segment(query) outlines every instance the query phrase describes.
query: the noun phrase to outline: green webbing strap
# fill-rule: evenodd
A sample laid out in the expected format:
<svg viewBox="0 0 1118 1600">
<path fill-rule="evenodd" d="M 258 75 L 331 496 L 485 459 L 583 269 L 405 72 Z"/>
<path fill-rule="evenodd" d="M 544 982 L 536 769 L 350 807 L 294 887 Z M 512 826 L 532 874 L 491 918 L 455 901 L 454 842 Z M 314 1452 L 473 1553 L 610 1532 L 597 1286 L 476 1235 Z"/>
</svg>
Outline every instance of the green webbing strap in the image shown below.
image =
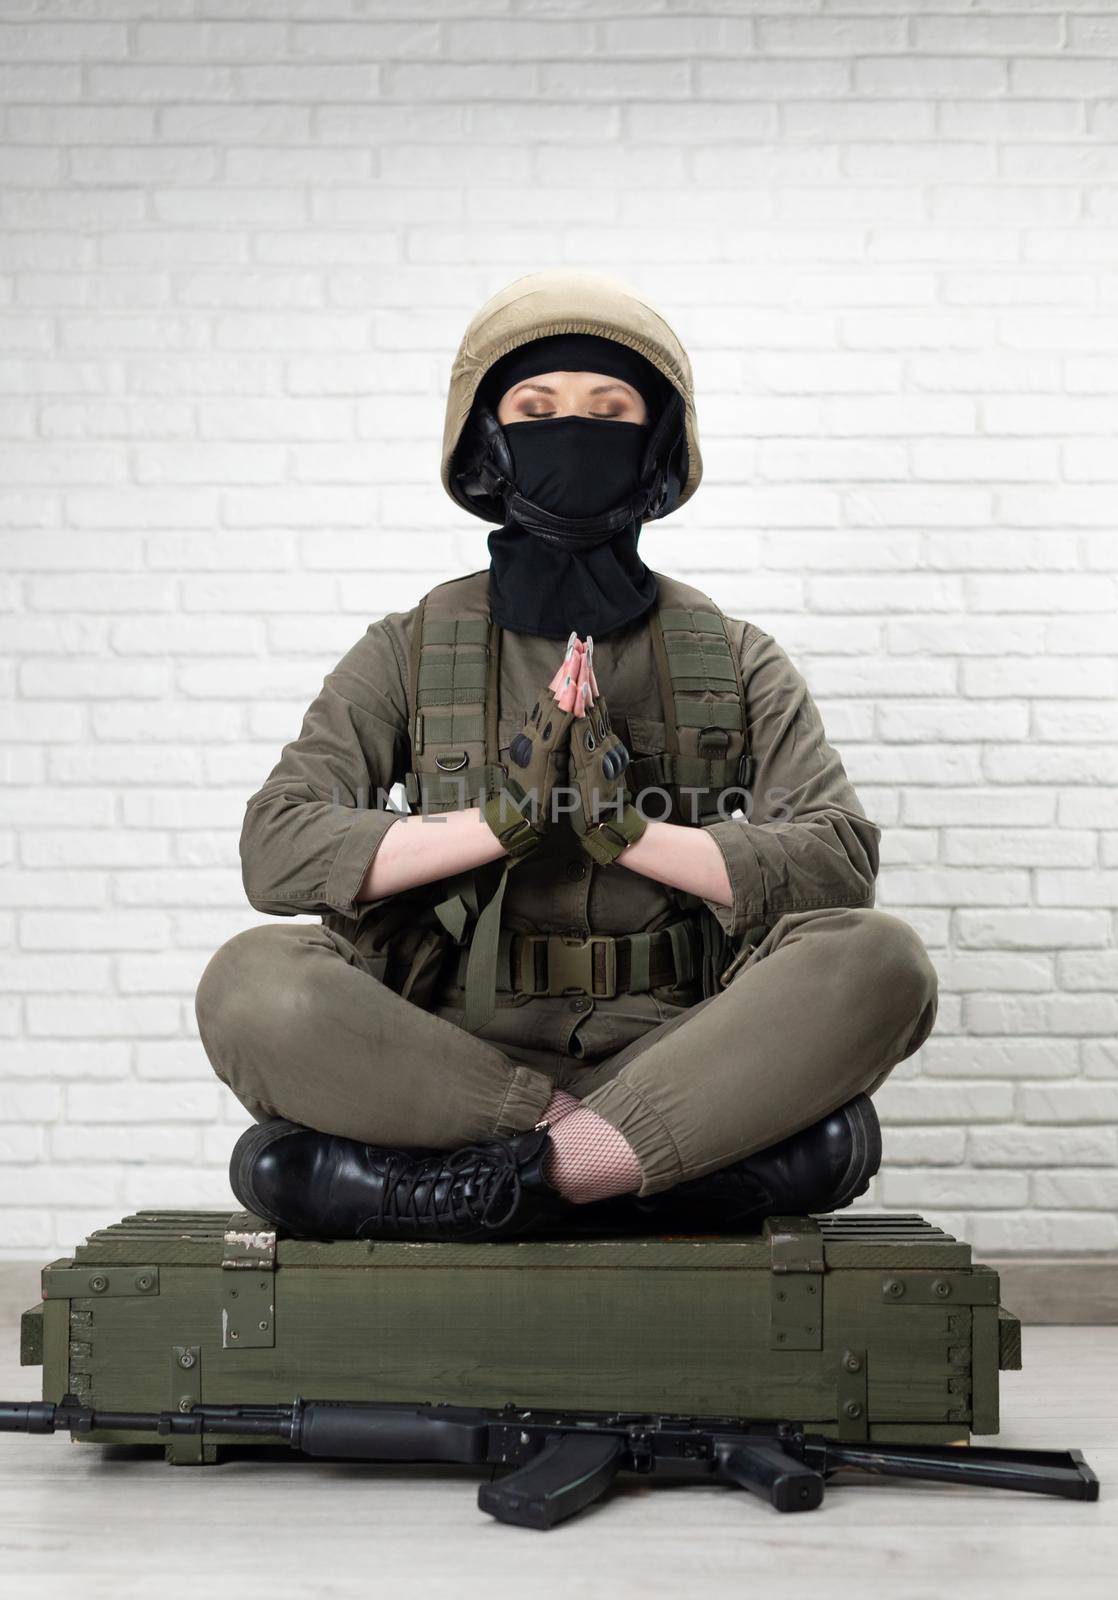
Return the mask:
<svg viewBox="0 0 1118 1600">
<path fill-rule="evenodd" d="M 726 692 L 726 686 L 736 690 L 737 679 L 728 644 L 724 636 L 719 639 L 702 637 L 696 641 L 677 639 L 666 641 L 666 649 L 673 686 L 677 689 L 712 689 Z"/>
<path fill-rule="evenodd" d="M 489 623 L 483 619 L 447 619 L 425 618 L 422 637 L 424 644 L 485 644 L 488 639 Z"/>
<path fill-rule="evenodd" d="M 630 967 L 629 992 L 640 993 L 647 992 L 650 987 L 650 967 L 651 935 L 645 932 L 629 935 Z"/>
<path fill-rule="evenodd" d="M 736 682 L 731 665 L 728 661 L 721 671 L 711 666 L 704 667 L 700 664 L 696 664 L 693 670 L 678 670 L 678 663 L 672 662 L 672 676 L 673 688 L 679 692 L 711 690 L 723 693 L 728 693 L 736 689 Z"/>
<path fill-rule="evenodd" d="M 437 808 L 444 805 L 454 807 L 481 794 L 489 794 L 496 791 L 504 777 L 504 769 L 498 765 L 487 765 L 483 767 L 467 768 L 441 776 L 437 774 L 408 772 L 404 778 L 406 796 L 410 805 L 420 805 L 425 795 L 427 808 Z"/>
<path fill-rule="evenodd" d="M 674 758 L 667 752 L 634 757 L 626 771 L 625 781 L 630 794 L 635 795 L 647 787 L 667 787 L 672 781 L 672 763 Z"/>
<path fill-rule="evenodd" d="M 490 618 L 488 648 L 488 677 L 482 692 L 482 706 L 486 725 L 484 745 L 484 759 L 487 764 L 497 763 L 500 753 L 499 708 L 500 663 L 502 644 L 502 628 Z"/>
<path fill-rule="evenodd" d="M 740 759 L 707 759 L 703 757 L 664 753 L 659 755 L 635 758 L 627 769 L 626 780 L 630 793 L 635 795 L 645 788 L 674 786 L 700 789 L 719 789 L 738 785 L 740 775 Z M 653 806 L 649 817 L 659 817 Z"/>
<path fill-rule="evenodd" d="M 462 755 L 464 768 L 466 754 L 457 747 L 485 742 L 485 715 L 460 708 L 484 706 L 488 666 L 489 623 L 484 619 L 438 618 L 428 614 L 425 600 L 421 631 L 421 648 L 413 660 L 411 689 L 415 722 L 414 736 L 416 752 L 438 747 L 443 758 Z M 435 786 L 430 799 L 441 808 L 478 795 L 478 779 L 470 773 L 465 794 L 459 784 L 440 786 L 437 774 L 432 774 Z M 448 707 L 448 711 L 435 715 L 431 707 Z"/>
<path fill-rule="evenodd" d="M 737 704 L 726 702 L 686 701 L 676 698 L 676 720 L 678 725 L 692 727 L 717 727 L 725 729 L 739 729 L 743 727 L 743 715 L 740 700 Z"/>
<path fill-rule="evenodd" d="M 450 933 L 456 944 L 460 944 L 469 919 L 469 911 L 461 894 L 456 894 L 434 907 L 434 915 L 446 930 Z"/>
<path fill-rule="evenodd" d="M 724 634 L 721 618 L 715 613 L 705 610 L 693 610 L 680 607 L 664 607 L 659 612 L 662 629 L 676 629 L 699 633 Z"/>
<path fill-rule="evenodd" d="M 613 945 L 617 981 L 610 997 L 649 992 L 654 986 L 687 984 L 700 975 L 697 963 L 701 953 L 703 936 L 697 918 L 690 918 L 681 925 L 622 936 L 591 936 L 597 941 Z M 499 933 L 496 989 L 500 993 L 555 997 L 569 992 L 572 983 L 571 966 L 563 961 L 562 952 L 554 965 L 548 953 L 551 942 L 561 936 L 527 935 L 503 925 Z M 451 988 L 465 989 L 470 951 L 467 946 L 459 947 L 447 971 Z M 665 966 L 665 942 L 671 951 L 671 971 Z M 713 916 L 704 910 L 703 915 L 718 928 Z"/>
<path fill-rule="evenodd" d="M 435 745 L 452 747 L 462 744 L 480 742 L 484 739 L 484 717 L 479 714 L 463 715 L 453 710 L 449 715 L 434 715 L 426 711 L 422 713 L 424 741 L 426 745 Z"/>
<path fill-rule="evenodd" d="M 669 659 L 719 662 L 732 660 L 724 634 L 717 637 L 711 636 L 703 636 L 696 639 L 672 639 L 666 641 L 666 649 Z"/>
<path fill-rule="evenodd" d="M 726 757 L 731 731 L 744 730 L 742 691 L 738 670 L 721 615 L 717 611 L 666 606 L 659 614 L 660 628 L 690 634 L 690 638 L 665 638 L 663 655 L 669 677 L 675 728 L 698 729 L 698 755 L 685 754 L 676 749 L 668 756 L 664 784 L 673 784 L 678 792 L 684 789 L 704 791 L 707 795 L 737 785 L 740 761 Z M 715 701 L 690 699 L 685 696 L 698 690 L 733 697 Z M 685 815 L 690 810 L 680 794 L 678 802 Z M 645 781 L 643 771 L 632 775 L 634 785 L 638 777 Z"/>
<path fill-rule="evenodd" d="M 463 1028 L 470 1033 L 476 1032 L 490 1021 L 496 1011 L 496 987 L 501 927 L 500 915 L 510 870 L 514 864 L 511 858 L 506 858 L 496 889 L 477 919 L 469 949 L 466 972 Z"/>
<path fill-rule="evenodd" d="M 510 993 L 515 987 L 512 977 L 512 962 L 511 958 L 514 930 L 504 925 L 499 931 L 496 982 L 496 988 Z"/>
<path fill-rule="evenodd" d="M 691 980 L 694 975 L 693 969 L 692 946 L 688 934 L 688 925 L 681 922 L 670 925 L 667 930 L 673 952 L 678 983 L 685 983 Z"/>
<path fill-rule="evenodd" d="M 418 698 L 420 706 L 437 705 L 455 705 L 477 703 L 486 684 L 487 664 L 485 653 L 476 651 L 458 651 L 453 655 L 420 662 L 417 684 Z"/>
<path fill-rule="evenodd" d="M 717 759 L 709 761 L 700 757 L 677 756 L 674 761 L 674 775 L 676 783 L 682 787 L 702 789 L 720 789 L 736 784 L 739 764 L 738 760 Z"/>
</svg>

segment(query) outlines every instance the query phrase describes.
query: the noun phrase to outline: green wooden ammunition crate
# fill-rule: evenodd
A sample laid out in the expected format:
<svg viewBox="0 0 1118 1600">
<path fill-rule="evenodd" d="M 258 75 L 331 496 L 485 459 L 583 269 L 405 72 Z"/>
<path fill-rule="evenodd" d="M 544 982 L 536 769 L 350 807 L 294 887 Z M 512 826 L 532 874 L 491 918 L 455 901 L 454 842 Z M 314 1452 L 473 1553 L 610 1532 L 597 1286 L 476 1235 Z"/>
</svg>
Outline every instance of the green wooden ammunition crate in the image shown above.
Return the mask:
<svg viewBox="0 0 1118 1600">
<path fill-rule="evenodd" d="M 950 1442 L 997 1432 L 999 1369 L 1020 1367 L 1020 1324 L 999 1305 L 999 1275 L 971 1259 L 971 1248 L 916 1215 L 867 1213 L 768 1218 L 758 1234 L 463 1244 L 278 1240 L 267 1224 L 247 1213 L 143 1211 L 94 1233 L 68 1257 L 43 1268 L 43 1301 L 23 1319 L 23 1362 L 43 1364 L 43 1398 L 57 1401 L 67 1389 L 95 1408 L 146 1411 L 189 1409 L 194 1403 L 277 1404 L 301 1397 L 642 1411 L 796 1421 L 843 1440 Z M 213 1460 L 218 1446 L 187 1437 L 167 1446 L 170 1460 Z M 150 1434 L 113 1437 L 150 1444 Z"/>
</svg>

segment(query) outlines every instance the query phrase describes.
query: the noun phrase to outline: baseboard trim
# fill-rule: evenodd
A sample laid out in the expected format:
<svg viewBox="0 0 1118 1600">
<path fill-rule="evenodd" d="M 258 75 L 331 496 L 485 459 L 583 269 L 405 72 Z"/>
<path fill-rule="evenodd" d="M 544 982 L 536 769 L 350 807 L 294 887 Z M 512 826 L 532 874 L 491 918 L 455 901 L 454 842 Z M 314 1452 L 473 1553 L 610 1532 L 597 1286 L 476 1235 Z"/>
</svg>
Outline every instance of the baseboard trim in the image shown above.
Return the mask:
<svg viewBox="0 0 1118 1600">
<path fill-rule="evenodd" d="M 1003 1256 L 993 1257 L 976 1253 L 976 1258 L 998 1271 L 1001 1281 L 1001 1304 L 1027 1325 L 1118 1324 L 1118 1255 Z"/>
</svg>

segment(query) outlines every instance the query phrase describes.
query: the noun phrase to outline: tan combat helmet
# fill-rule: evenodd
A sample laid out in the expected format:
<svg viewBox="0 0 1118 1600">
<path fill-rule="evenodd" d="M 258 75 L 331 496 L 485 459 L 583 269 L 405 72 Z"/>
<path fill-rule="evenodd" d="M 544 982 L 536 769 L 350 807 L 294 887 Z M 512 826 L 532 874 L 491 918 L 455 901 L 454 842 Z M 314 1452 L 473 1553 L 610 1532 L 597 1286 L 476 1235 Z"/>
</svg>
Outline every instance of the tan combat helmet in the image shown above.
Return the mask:
<svg viewBox="0 0 1118 1600">
<path fill-rule="evenodd" d="M 473 404 L 486 373 L 505 354 L 530 341 L 561 333 L 585 333 L 613 339 L 637 351 L 666 379 L 679 399 L 672 401 L 673 427 L 669 416 L 660 419 L 675 438 L 664 437 L 673 473 L 648 517 L 664 516 L 690 498 L 701 480 L 702 468 L 695 411 L 693 377 L 688 355 L 668 321 L 638 291 L 618 279 L 583 269 L 553 268 L 518 278 L 491 296 L 472 318 L 454 360 L 449 386 L 441 465 L 441 483 L 457 504 L 489 521 L 503 520 L 504 508 L 488 469 L 486 441 L 474 439 L 481 410 Z M 484 420 L 491 434 L 498 426 L 491 412 Z"/>
</svg>

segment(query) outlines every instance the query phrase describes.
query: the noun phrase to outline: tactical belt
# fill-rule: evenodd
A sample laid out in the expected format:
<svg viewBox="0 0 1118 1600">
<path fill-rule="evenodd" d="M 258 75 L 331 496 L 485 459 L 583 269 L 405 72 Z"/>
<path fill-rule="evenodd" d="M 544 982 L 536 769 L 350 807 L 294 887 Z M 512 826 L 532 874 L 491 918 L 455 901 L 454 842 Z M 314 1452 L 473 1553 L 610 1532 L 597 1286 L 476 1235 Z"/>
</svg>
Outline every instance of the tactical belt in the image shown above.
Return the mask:
<svg viewBox="0 0 1118 1600">
<path fill-rule="evenodd" d="M 693 921 L 683 921 L 654 932 L 622 936 L 592 935 L 585 939 L 559 934 L 527 934 L 503 927 L 499 936 L 497 991 L 538 997 L 580 992 L 599 998 L 610 998 L 618 994 L 646 992 L 655 987 L 688 983 L 699 976 L 699 935 Z M 453 987 L 464 987 L 468 947 L 458 950 Z"/>
</svg>

